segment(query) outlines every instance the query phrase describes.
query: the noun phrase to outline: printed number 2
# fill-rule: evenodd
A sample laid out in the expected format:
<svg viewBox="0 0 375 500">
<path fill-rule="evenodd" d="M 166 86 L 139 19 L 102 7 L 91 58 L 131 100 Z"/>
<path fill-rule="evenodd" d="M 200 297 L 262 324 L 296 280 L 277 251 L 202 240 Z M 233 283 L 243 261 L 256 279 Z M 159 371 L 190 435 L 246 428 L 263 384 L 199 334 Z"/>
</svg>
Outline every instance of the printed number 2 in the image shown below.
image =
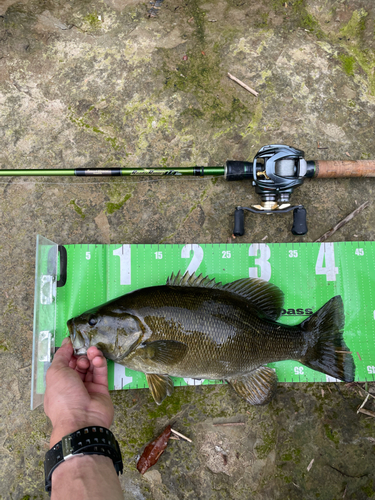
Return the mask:
<svg viewBox="0 0 375 500">
<path fill-rule="evenodd" d="M 260 278 L 266 281 L 269 281 L 271 277 L 271 266 L 269 262 L 271 252 L 269 246 L 265 244 L 252 244 L 249 248 L 249 256 L 253 256 L 257 257 L 254 262 L 254 264 L 260 267 L 260 276 L 258 276 L 258 267 L 249 267 L 249 278 Z M 259 251 L 259 257 L 257 256 Z"/>
<path fill-rule="evenodd" d="M 316 275 L 326 275 L 326 281 L 336 281 L 336 276 L 339 272 L 337 267 L 335 266 L 334 245 L 333 243 L 322 243 L 320 247 L 315 269 Z"/>
<path fill-rule="evenodd" d="M 129 244 L 126 244 L 121 247 L 113 251 L 113 255 L 120 257 L 120 285 L 131 285 L 131 248 Z"/>
<path fill-rule="evenodd" d="M 191 275 L 197 270 L 203 260 L 204 254 L 202 247 L 197 244 L 187 244 L 182 248 L 181 255 L 182 258 L 190 258 L 191 251 L 193 251 L 193 257 L 186 271 Z"/>
</svg>

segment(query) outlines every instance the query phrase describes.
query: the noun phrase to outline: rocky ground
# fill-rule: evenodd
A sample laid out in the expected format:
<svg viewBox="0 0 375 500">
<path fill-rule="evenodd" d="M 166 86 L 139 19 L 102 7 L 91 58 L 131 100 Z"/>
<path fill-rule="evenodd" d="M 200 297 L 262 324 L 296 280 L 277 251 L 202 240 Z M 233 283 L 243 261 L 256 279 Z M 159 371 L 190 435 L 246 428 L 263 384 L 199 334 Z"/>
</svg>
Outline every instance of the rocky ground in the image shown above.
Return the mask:
<svg viewBox="0 0 375 500">
<path fill-rule="evenodd" d="M 372 0 L 164 0 L 156 17 L 150 17 L 150 4 L 136 0 L 22 1 L 0 0 L 0 168 L 75 168 L 221 165 L 228 159 L 250 160 L 265 143 L 288 144 L 304 150 L 308 159 L 374 159 L 375 71 L 375 7 Z M 121 445 L 125 469 L 121 481 L 126 499 L 152 499 L 367 499 L 375 496 L 375 419 L 355 412 L 365 397 L 364 387 L 324 384 L 280 385 L 276 398 L 268 407 L 254 408 L 243 402 L 226 386 L 178 388 L 163 406 L 156 407 L 147 391 L 113 392 L 116 413 L 113 429 Z M 217 243 L 231 241 L 234 206 L 258 202 L 250 183 L 213 178 L 154 179 L 2 178 L 0 185 L 0 353 L 1 357 L 0 498 L 16 500 L 43 499 L 43 462 L 51 428 L 41 408 L 29 411 L 32 339 L 35 240 L 38 233 L 58 243 Z M 372 179 L 312 180 L 296 190 L 292 199 L 307 206 L 309 232 L 297 241 L 313 241 L 362 203 L 370 200 L 370 207 L 334 235 L 330 241 L 375 240 L 374 183 Z M 194 442 L 171 442 L 157 465 L 142 477 L 135 468 L 135 457 L 170 421 Z M 291 218 L 247 216 L 246 233 L 240 242 L 286 242 L 296 240 L 290 232 Z M 228 71 L 260 93 L 257 98 L 227 78 Z"/>
</svg>

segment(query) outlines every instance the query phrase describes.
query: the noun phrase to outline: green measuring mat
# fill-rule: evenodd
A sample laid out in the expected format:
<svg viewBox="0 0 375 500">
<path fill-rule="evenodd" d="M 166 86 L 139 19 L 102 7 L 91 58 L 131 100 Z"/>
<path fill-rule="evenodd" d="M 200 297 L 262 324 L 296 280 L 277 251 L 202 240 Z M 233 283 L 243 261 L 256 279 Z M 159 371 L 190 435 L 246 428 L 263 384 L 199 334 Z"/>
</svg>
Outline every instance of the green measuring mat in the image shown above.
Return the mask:
<svg viewBox="0 0 375 500">
<path fill-rule="evenodd" d="M 44 330 L 51 331 L 57 347 L 68 333 L 66 320 L 136 289 L 165 284 L 168 276 L 179 271 L 207 275 L 224 284 L 244 277 L 258 277 L 277 285 L 285 294 L 284 308 L 279 321 L 288 325 L 297 324 L 315 312 L 333 296 L 341 295 L 344 303 L 345 319 L 344 339 L 353 356 L 356 366 L 355 381 L 375 380 L 375 253 L 375 244 L 371 242 L 345 242 L 341 243 L 210 244 L 164 245 L 66 245 L 67 274 L 65 284 L 58 286 L 59 272 L 57 272 L 54 306 L 55 314 L 55 324 Z M 280 382 L 321 382 L 335 380 L 294 361 L 282 361 L 268 365 L 275 369 Z M 148 388 L 145 375 L 109 361 L 109 389 Z M 178 386 L 219 383 L 218 381 L 173 378 L 174 384 Z M 45 376 L 45 369 L 34 376 L 40 380 L 38 392 Z"/>
</svg>

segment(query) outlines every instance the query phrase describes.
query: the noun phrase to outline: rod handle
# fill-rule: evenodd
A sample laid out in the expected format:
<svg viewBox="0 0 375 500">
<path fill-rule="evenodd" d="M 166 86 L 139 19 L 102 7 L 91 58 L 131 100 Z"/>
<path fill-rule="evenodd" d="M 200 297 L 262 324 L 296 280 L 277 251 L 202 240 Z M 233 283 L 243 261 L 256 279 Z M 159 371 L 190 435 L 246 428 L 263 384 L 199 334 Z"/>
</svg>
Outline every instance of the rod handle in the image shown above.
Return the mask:
<svg viewBox="0 0 375 500">
<path fill-rule="evenodd" d="M 244 234 L 244 212 L 245 211 L 240 208 L 236 208 L 234 215 L 234 224 L 233 235 L 236 236 L 243 236 Z"/>
<path fill-rule="evenodd" d="M 339 178 L 362 177 L 375 177 L 375 160 L 331 161 L 320 160 L 315 162 L 315 173 L 314 177 L 321 178 Z"/>
</svg>

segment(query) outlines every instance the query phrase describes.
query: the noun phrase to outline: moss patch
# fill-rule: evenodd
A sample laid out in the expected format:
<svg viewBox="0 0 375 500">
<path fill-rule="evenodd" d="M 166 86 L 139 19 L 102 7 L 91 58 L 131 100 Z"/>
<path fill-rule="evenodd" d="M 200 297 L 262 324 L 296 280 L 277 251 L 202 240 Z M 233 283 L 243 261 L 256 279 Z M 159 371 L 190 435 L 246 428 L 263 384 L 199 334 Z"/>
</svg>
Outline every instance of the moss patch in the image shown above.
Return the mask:
<svg viewBox="0 0 375 500">
<path fill-rule="evenodd" d="M 258 458 L 262 459 L 266 458 L 271 451 L 275 448 L 276 442 L 276 430 L 272 429 L 268 434 L 268 432 L 264 432 L 263 437 L 262 435 L 263 444 L 256 446 L 255 449 L 257 453 Z"/>
<path fill-rule="evenodd" d="M 227 69 L 222 67 L 222 52 L 227 50 L 227 45 L 235 38 L 236 31 L 231 27 L 224 25 L 219 38 L 216 37 L 214 43 L 206 33 L 206 14 L 199 6 L 197 0 L 187 3 L 188 15 L 195 20 L 191 23 L 194 28 L 193 40 L 186 47 L 186 51 L 184 55 L 174 50 L 164 49 L 160 51 L 163 57 L 162 70 L 165 77 L 165 87 L 169 89 L 192 95 L 191 102 L 181 114 L 183 124 L 198 120 L 204 120 L 215 128 L 238 123 L 246 116 L 250 116 L 251 110 L 246 103 L 235 95 L 232 87 L 225 86 L 221 83 L 226 76 Z"/>
<path fill-rule="evenodd" d="M 69 205 L 72 205 L 77 214 L 81 216 L 82 219 L 85 219 L 86 216 L 85 215 L 83 212 L 82 208 L 77 205 L 75 200 L 71 200 L 69 203 Z"/>
<path fill-rule="evenodd" d="M 334 443 L 337 445 L 338 445 L 340 441 L 339 437 L 338 432 L 334 430 L 327 424 L 325 424 L 324 427 L 326 436 Z"/>
<path fill-rule="evenodd" d="M 354 57 L 349 55 L 342 54 L 338 57 L 341 62 L 344 70 L 349 76 L 353 76 L 354 74 L 354 69 L 356 62 L 355 58 Z"/>
<path fill-rule="evenodd" d="M 116 211 L 120 209 L 131 197 L 132 196 L 131 194 L 127 194 L 121 201 L 117 203 L 109 202 L 106 205 L 106 210 L 108 214 L 112 214 Z"/>
<path fill-rule="evenodd" d="M 338 56 L 345 72 L 350 76 L 356 76 L 359 80 L 364 78 L 357 71 L 358 66 L 367 75 L 367 81 L 368 91 L 370 95 L 375 96 L 375 54 L 373 49 L 368 48 L 367 42 L 363 40 L 363 35 L 365 30 L 365 26 L 368 14 L 364 9 L 359 9 L 354 11 L 351 18 L 346 25 L 341 28 L 335 40 L 345 49 L 346 53 Z"/>
<path fill-rule="evenodd" d="M 98 14 L 95 10 L 94 12 L 87 15 L 83 19 L 86 25 L 88 25 L 89 29 L 93 31 L 100 29 L 103 22 L 99 19 Z"/>
</svg>

